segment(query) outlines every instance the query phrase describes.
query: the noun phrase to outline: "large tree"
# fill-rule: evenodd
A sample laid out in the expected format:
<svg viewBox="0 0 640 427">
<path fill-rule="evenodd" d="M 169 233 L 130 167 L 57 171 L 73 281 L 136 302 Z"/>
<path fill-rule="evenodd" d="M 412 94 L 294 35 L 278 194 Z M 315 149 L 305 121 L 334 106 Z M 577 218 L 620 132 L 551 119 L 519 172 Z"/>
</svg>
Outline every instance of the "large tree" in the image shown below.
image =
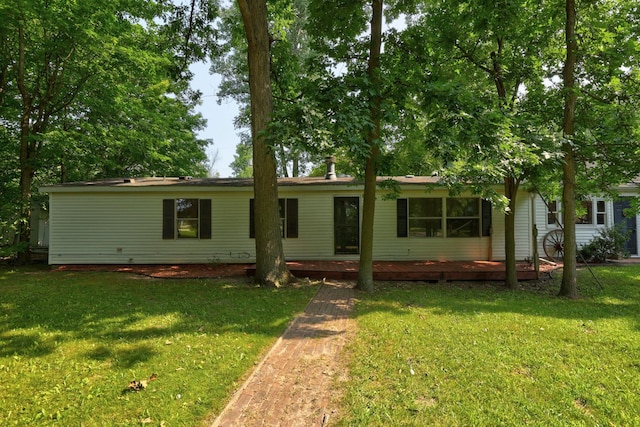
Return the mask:
<svg viewBox="0 0 640 427">
<path fill-rule="evenodd" d="M 380 152 L 380 144 L 382 113 L 381 109 L 382 100 L 380 76 L 382 37 L 383 9 L 383 0 L 372 0 L 372 9 L 370 29 L 370 44 L 367 71 L 370 87 L 369 93 L 370 125 L 365 134 L 366 142 L 369 148 L 369 154 L 366 159 L 364 179 L 364 188 L 362 226 L 360 246 L 360 257 L 357 288 L 370 292 L 374 291 L 373 274 L 373 254 L 374 224 L 377 182 L 377 165 Z"/>
<path fill-rule="evenodd" d="M 247 38 L 249 89 L 251 100 L 251 128 L 253 152 L 253 164 L 255 212 L 256 282 L 263 285 L 279 287 L 288 284 L 293 278 L 286 265 L 280 232 L 278 194 L 275 159 L 272 146 L 268 145 L 267 130 L 271 118 L 272 108 L 272 97 L 270 69 L 271 38 L 269 32 L 266 0 L 238 0 Z"/>
<path fill-rule="evenodd" d="M 577 94 L 575 86 L 575 72 L 578 50 L 578 44 L 576 30 L 576 5 L 575 0 L 566 0 L 566 25 L 565 29 L 566 51 L 563 74 L 563 84 L 565 92 L 565 100 L 562 127 L 564 142 L 562 146 L 564 155 L 563 178 L 563 193 L 562 200 L 563 204 L 564 242 L 564 269 L 559 295 L 575 298 L 578 296 L 577 285 L 576 260 L 575 207 L 576 185 L 576 161 L 573 143 L 575 128 L 575 112 L 577 100 Z"/>
<path fill-rule="evenodd" d="M 469 182 L 472 190 L 496 201 L 505 212 L 505 226 L 506 286 L 513 288 L 517 286 L 515 227 L 517 196 L 521 184 L 540 163 L 541 142 L 552 142 L 543 126 L 525 107 L 533 102 L 528 96 L 527 88 L 539 85 L 542 79 L 541 52 L 548 44 L 554 30 L 548 9 L 524 0 L 491 7 L 490 2 L 452 1 L 444 5 L 425 2 L 421 13 L 411 19 L 409 27 L 389 51 L 396 56 L 406 56 L 405 49 L 415 53 L 410 61 L 414 73 L 407 73 L 406 84 L 412 88 L 408 100 L 416 105 L 417 124 L 424 123 L 422 136 L 434 158 L 440 161 L 441 177 L 455 190 L 460 189 L 462 183 Z M 494 189 L 502 181 L 504 198 L 497 198 Z M 419 62 L 426 64 L 421 72 L 417 66 Z"/>
<path fill-rule="evenodd" d="M 269 126 L 269 143 L 273 147 L 276 160 L 276 172 L 278 176 L 297 176 L 308 172 L 308 164 L 321 158 L 314 147 L 321 144 L 318 131 L 317 121 L 323 117 L 318 112 L 313 110 L 310 100 L 316 90 L 309 82 L 313 71 L 308 68 L 310 53 L 306 28 L 307 0 L 282 0 L 268 3 L 268 22 L 271 39 L 271 52 L 270 72 L 272 87 L 272 111 Z M 240 106 L 240 112 L 235 121 L 235 126 L 240 129 L 250 128 L 250 103 L 248 81 L 247 47 L 240 17 L 240 11 L 232 5 L 224 11 L 223 18 L 218 25 L 222 41 L 222 54 L 212 59 L 212 71 L 220 74 L 223 78 L 217 95 L 222 98 L 233 98 Z M 246 156 L 247 141 L 243 140 L 236 148 L 236 158 L 233 169 L 245 170 L 248 164 Z"/>
<path fill-rule="evenodd" d="M 33 190 L 38 184 L 75 179 L 89 179 L 116 173 L 135 175 L 183 171 L 190 174 L 203 172 L 204 149 L 208 142 L 196 139 L 195 131 L 203 126 L 203 121 L 192 112 L 198 97 L 189 95 L 186 80 L 180 78 L 173 48 L 153 19 L 161 19 L 173 10 L 156 3 L 136 1 L 126 3 L 89 1 L 80 3 L 64 0 L 16 1 L 0 7 L 2 50 L 0 62 L 0 115 L 3 134 L 15 149 L 16 173 L 5 181 L 6 186 L 18 189 L 19 197 L 3 203 L 3 218 L 7 204 L 18 208 L 16 246 L 28 246 L 30 238 L 30 214 Z"/>
<path fill-rule="evenodd" d="M 563 105 L 561 126 L 563 139 L 562 200 L 562 214 L 564 230 L 564 265 L 562 282 L 559 294 L 569 298 L 578 298 L 576 267 L 576 233 L 575 229 L 576 201 L 580 196 L 594 193 L 607 194 L 618 184 L 628 182 L 640 173 L 639 109 L 640 63 L 637 53 L 640 48 L 640 31 L 637 2 L 623 1 L 579 2 L 572 0 L 565 0 L 563 58 L 554 62 L 562 64 L 559 90 Z"/>
</svg>

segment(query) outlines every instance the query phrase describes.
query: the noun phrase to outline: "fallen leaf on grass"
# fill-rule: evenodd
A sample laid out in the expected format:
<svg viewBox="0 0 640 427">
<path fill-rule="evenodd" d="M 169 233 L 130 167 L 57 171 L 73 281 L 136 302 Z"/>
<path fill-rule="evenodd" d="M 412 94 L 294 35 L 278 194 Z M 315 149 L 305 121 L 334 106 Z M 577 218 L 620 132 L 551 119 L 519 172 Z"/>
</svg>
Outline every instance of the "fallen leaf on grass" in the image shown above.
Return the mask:
<svg viewBox="0 0 640 427">
<path fill-rule="evenodd" d="M 132 391 L 138 391 L 142 390 L 146 388 L 148 384 L 148 380 L 132 380 L 128 385 L 128 389 Z"/>
<path fill-rule="evenodd" d="M 154 373 L 147 379 L 130 381 L 127 387 L 123 390 L 123 394 L 124 392 L 133 391 L 139 391 L 143 390 L 147 387 L 149 382 L 152 381 L 157 380 L 157 375 L 158 374 Z"/>
</svg>

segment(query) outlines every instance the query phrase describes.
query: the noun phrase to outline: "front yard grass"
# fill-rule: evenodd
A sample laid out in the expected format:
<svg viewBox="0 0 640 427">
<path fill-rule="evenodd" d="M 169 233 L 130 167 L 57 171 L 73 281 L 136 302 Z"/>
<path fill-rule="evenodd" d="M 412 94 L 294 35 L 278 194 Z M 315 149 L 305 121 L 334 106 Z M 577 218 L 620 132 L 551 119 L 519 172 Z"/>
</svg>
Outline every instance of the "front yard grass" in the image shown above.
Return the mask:
<svg viewBox="0 0 640 427">
<path fill-rule="evenodd" d="M 584 298 L 572 301 L 555 297 L 559 287 L 559 272 L 554 282 L 534 292 L 525 281 L 522 291 L 503 291 L 498 285 L 424 284 L 377 284 L 378 290 L 374 295 L 361 295 L 355 313 L 358 325 L 357 338 L 348 347 L 351 379 L 346 383 L 340 426 L 521 426 L 640 426 L 640 266 L 623 267 L 601 267 L 594 270 L 605 286 L 601 291 L 586 269 L 579 271 L 579 287 Z"/>
<path fill-rule="evenodd" d="M 0 269 L 0 421 L 0 425 L 74 425 L 81 426 L 142 425 L 191 426 L 200 424 L 209 416 L 220 412 L 233 389 L 283 331 L 296 313 L 302 312 L 317 288 L 269 290 L 255 287 L 245 279 L 211 280 L 152 280 L 116 273 L 74 273 L 52 272 L 42 268 Z M 130 381 L 144 381 L 147 387 L 137 392 L 129 387 Z M 149 380 L 155 374 L 157 379 Z"/>
</svg>

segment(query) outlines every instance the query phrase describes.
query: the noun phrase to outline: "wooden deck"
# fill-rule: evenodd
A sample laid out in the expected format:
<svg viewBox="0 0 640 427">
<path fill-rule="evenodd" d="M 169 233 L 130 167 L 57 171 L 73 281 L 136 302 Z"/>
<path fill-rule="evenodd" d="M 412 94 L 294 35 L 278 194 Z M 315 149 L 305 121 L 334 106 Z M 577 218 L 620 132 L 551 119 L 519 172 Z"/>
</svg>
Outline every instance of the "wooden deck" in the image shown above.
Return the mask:
<svg viewBox="0 0 640 427">
<path fill-rule="evenodd" d="M 374 263 L 374 279 L 384 281 L 503 281 L 505 277 L 505 267 L 503 262 L 477 261 L 378 261 Z M 156 278 L 214 278 L 238 276 L 255 276 L 255 264 L 174 264 L 152 265 L 63 265 L 51 267 L 57 271 L 111 271 L 140 274 Z M 357 280 L 359 265 L 358 261 L 291 261 L 286 263 L 292 273 L 299 278 L 346 280 Z M 537 277 L 532 264 L 518 263 L 518 280 L 535 280 Z M 541 263 L 540 274 L 562 266 Z"/>
<path fill-rule="evenodd" d="M 504 262 L 478 261 L 377 261 L 373 264 L 374 274 L 374 280 L 391 281 L 500 281 L 505 279 L 505 267 Z M 296 277 L 305 277 L 317 279 L 356 280 L 358 275 L 359 263 L 355 261 L 291 261 L 286 263 L 291 271 Z M 538 278 L 533 265 L 528 263 L 518 263 L 517 268 L 518 280 L 534 280 Z M 250 266 L 247 270 L 247 274 L 251 276 L 255 274 L 255 266 Z M 552 266 L 540 265 L 541 273 L 550 270 Z"/>
</svg>

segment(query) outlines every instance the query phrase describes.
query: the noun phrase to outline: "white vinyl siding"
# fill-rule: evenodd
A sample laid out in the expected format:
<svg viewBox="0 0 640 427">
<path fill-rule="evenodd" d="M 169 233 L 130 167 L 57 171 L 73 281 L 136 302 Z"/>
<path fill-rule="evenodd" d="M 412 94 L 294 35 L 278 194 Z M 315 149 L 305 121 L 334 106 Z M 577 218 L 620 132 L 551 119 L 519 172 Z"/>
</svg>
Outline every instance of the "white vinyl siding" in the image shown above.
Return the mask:
<svg viewBox="0 0 640 427">
<path fill-rule="evenodd" d="M 104 263 L 108 264 L 179 263 L 206 263 L 214 261 L 237 262 L 250 262 L 254 257 L 255 249 L 253 241 L 249 239 L 246 227 L 248 223 L 248 210 L 244 213 L 236 208 L 234 202 L 244 202 L 247 198 L 232 194 L 212 200 L 212 239 L 177 239 L 163 240 L 162 235 L 162 199 L 185 197 L 185 192 L 172 193 L 134 191 L 107 193 L 51 193 L 50 200 L 51 221 L 49 259 L 51 264 L 79 264 Z M 211 197 L 200 193 L 197 197 Z"/>
<path fill-rule="evenodd" d="M 590 201 L 592 204 L 592 214 L 591 223 L 585 224 L 575 223 L 576 237 L 576 241 L 578 248 L 582 247 L 589 242 L 603 230 L 608 227 L 613 227 L 613 205 L 611 201 L 595 197 Z M 557 224 L 548 224 L 548 209 L 544 202 L 539 196 L 535 196 L 535 215 L 534 222 L 538 229 L 538 248 L 539 256 L 545 257 L 543 246 L 544 237 L 550 232 L 554 230 L 561 229 L 561 226 Z M 560 202 L 556 202 L 558 220 L 562 222 L 562 206 Z M 598 209 L 598 202 L 604 202 L 604 211 Z M 599 214 L 604 219 L 604 223 L 598 225 L 598 218 Z"/>
<path fill-rule="evenodd" d="M 237 262 L 242 263 L 255 263 L 255 240 L 249 237 L 249 200 L 254 196 L 252 187 L 145 187 L 111 188 L 100 187 L 83 189 L 55 189 L 50 192 L 50 235 L 49 260 L 51 264 L 125 264 Z M 504 260 L 504 216 L 494 209 L 492 213 L 493 237 L 449 238 L 434 239 L 397 237 L 397 209 L 395 200 L 384 200 L 379 193 L 376 203 L 374 245 L 374 260 Z M 360 197 L 362 214 L 362 186 L 314 186 L 297 185 L 279 187 L 279 198 L 298 198 L 298 238 L 284 239 L 283 246 L 287 260 L 357 260 L 359 255 L 336 255 L 334 249 L 334 221 L 333 210 L 335 197 Z M 163 199 L 211 199 L 211 239 L 163 239 Z M 520 191 L 516 213 L 516 258 L 523 259 L 531 256 L 531 207 L 529 194 Z M 422 185 L 401 186 L 401 197 L 411 198 L 428 197 L 448 197 L 448 191 L 438 190 L 426 194 Z"/>
</svg>

